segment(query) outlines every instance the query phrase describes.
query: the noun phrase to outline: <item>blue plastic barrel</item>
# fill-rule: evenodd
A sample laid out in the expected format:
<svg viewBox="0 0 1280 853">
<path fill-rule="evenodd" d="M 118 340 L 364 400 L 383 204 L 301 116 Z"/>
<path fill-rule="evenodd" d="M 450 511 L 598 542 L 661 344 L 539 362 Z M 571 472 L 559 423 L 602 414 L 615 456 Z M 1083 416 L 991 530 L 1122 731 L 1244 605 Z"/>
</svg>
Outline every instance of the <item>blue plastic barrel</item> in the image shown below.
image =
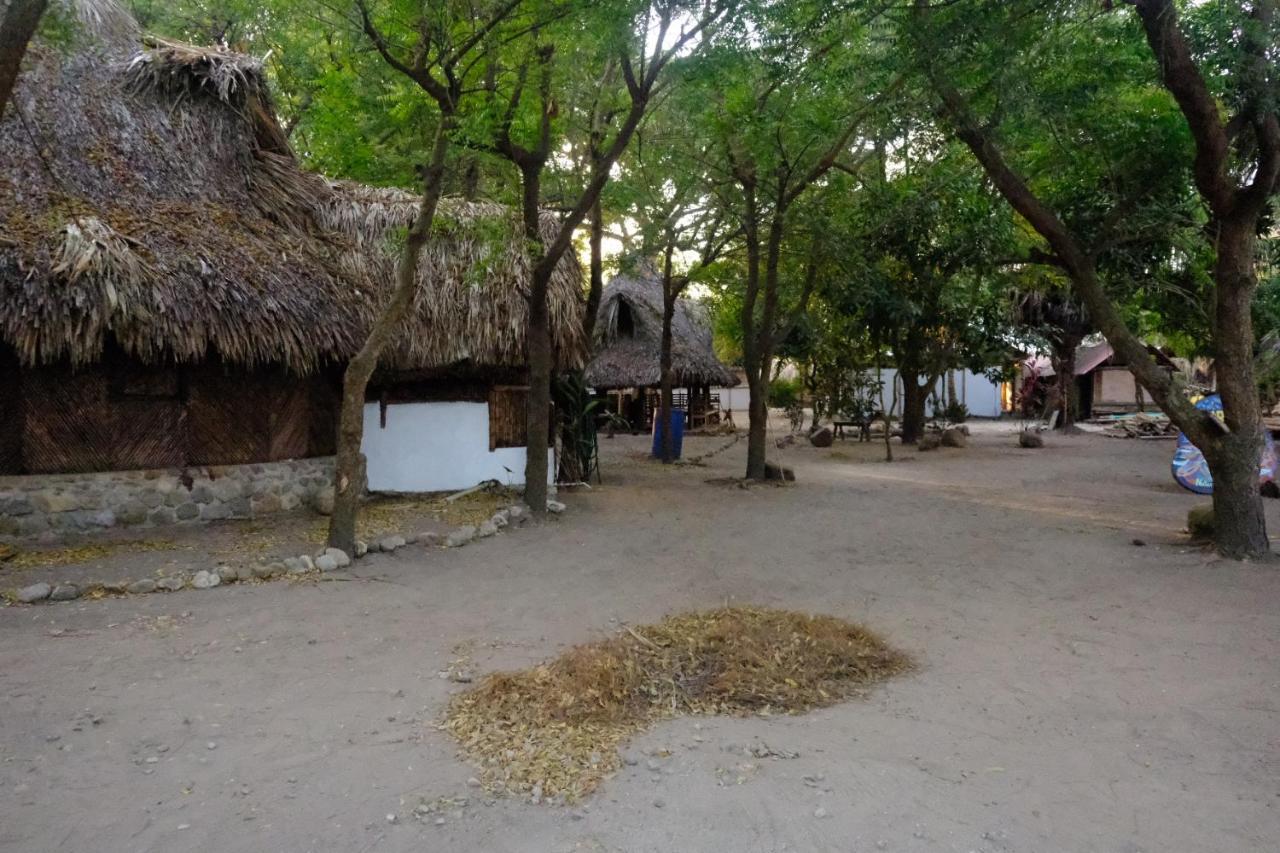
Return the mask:
<svg viewBox="0 0 1280 853">
<path fill-rule="evenodd" d="M 672 412 L 669 421 L 672 427 L 673 447 L 673 459 L 681 458 L 685 413 L 681 410 L 677 409 Z M 655 413 L 654 424 L 652 454 L 655 458 L 662 458 L 662 447 L 664 438 L 663 419 Z"/>
</svg>

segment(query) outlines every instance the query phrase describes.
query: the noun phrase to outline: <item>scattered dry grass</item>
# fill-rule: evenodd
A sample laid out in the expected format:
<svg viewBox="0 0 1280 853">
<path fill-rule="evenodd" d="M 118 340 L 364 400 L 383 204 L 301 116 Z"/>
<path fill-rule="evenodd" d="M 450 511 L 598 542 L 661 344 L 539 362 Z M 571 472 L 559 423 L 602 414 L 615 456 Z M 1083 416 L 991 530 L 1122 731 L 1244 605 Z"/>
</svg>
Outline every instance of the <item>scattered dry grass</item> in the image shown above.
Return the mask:
<svg viewBox="0 0 1280 853">
<path fill-rule="evenodd" d="M 105 558 L 121 552 L 137 553 L 135 552 L 174 550 L 180 546 L 169 540 L 150 539 L 95 543 L 51 549 L 18 550 L 0 564 L 7 568 L 20 569 L 62 566 L 88 562 Z"/>
<path fill-rule="evenodd" d="M 460 741 L 464 755 L 481 767 L 481 780 L 489 789 L 522 792 L 539 789 L 544 797 L 573 801 L 590 792 L 619 765 L 618 746 L 638 731 L 659 720 L 681 714 L 771 715 L 800 713 L 857 696 L 870 685 L 911 668 L 910 659 L 858 625 L 832 617 L 761 608 L 738 607 L 673 615 L 654 625 L 627 628 L 612 638 L 576 647 L 550 662 L 523 671 L 492 674 L 451 702 L 443 726 Z"/>
</svg>

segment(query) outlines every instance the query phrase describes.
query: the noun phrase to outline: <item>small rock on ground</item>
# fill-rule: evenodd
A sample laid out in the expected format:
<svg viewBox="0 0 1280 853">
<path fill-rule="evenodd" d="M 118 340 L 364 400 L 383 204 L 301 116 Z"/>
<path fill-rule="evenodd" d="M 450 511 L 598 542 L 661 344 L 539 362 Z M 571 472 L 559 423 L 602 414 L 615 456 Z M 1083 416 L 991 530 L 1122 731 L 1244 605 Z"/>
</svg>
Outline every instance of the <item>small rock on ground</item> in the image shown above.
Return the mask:
<svg viewBox="0 0 1280 853">
<path fill-rule="evenodd" d="M 199 570 L 194 576 L 191 583 L 192 587 L 198 589 L 207 589 L 217 586 L 221 583 L 221 579 L 219 575 L 205 570 Z"/>
<path fill-rule="evenodd" d="M 45 583 L 38 583 L 25 587 L 18 591 L 17 596 L 19 601 L 25 603 L 31 603 L 49 598 L 52 590 L 49 584 Z"/>
<path fill-rule="evenodd" d="M 498 531 L 498 527 L 490 520 L 486 520 L 479 525 L 477 533 L 478 537 L 489 537 L 495 535 Z"/>
<path fill-rule="evenodd" d="M 456 529 L 447 536 L 445 543 L 446 547 L 458 547 L 466 544 L 474 539 L 477 534 L 477 528 L 471 525 L 466 525 Z"/>
<path fill-rule="evenodd" d="M 157 584 L 154 579 L 144 578 L 129 584 L 126 588 L 126 592 L 133 594 L 145 594 L 153 592 L 157 589 Z"/>
<path fill-rule="evenodd" d="M 547 512 L 555 514 L 563 513 L 568 508 L 565 504 L 559 501 L 553 500 L 547 500 Z"/>
</svg>

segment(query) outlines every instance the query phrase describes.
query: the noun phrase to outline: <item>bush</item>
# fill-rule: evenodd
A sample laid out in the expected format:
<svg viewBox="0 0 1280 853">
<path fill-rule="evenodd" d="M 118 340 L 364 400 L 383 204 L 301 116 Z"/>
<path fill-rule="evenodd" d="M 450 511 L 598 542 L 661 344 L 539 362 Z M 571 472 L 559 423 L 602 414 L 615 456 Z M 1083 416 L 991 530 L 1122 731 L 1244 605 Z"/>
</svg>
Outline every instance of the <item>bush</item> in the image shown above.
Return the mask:
<svg viewBox="0 0 1280 853">
<path fill-rule="evenodd" d="M 958 401 L 952 401 L 942 410 L 941 414 L 944 420 L 953 424 L 960 424 L 965 422 L 970 415 L 969 411 L 963 403 Z"/>
<path fill-rule="evenodd" d="M 769 398 L 771 406 L 784 409 L 794 408 L 801 405 L 802 389 L 800 381 L 796 379 L 778 378 L 771 382 L 769 388 Z"/>
</svg>

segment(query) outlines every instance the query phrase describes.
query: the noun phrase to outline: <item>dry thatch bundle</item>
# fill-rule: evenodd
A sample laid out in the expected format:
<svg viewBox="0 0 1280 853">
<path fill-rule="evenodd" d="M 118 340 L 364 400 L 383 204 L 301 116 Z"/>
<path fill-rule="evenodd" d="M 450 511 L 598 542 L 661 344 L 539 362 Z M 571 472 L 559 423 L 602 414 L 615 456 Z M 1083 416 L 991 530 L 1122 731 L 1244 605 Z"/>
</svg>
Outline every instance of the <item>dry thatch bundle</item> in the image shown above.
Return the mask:
<svg viewBox="0 0 1280 853">
<path fill-rule="evenodd" d="M 662 280 L 652 268 L 645 268 L 632 275 L 616 275 L 605 289 L 598 314 L 593 355 L 586 369 L 587 383 L 598 389 L 656 386 L 661 382 L 660 357 L 663 305 Z M 731 387 L 739 380 L 715 357 L 709 320 L 701 306 L 684 298 L 677 300 L 672 322 L 672 362 L 675 385 Z"/>
<path fill-rule="evenodd" d="M 656 721 L 679 714 L 762 715 L 803 712 L 857 696 L 870 685 L 909 669 L 911 660 L 862 627 L 833 617 L 768 609 L 740 607 L 680 614 L 651 625 L 623 631 L 609 639 L 573 648 L 555 660 L 524 671 L 489 675 L 475 688 L 454 698 L 443 726 L 461 742 L 463 754 L 480 766 L 484 782 L 492 789 L 520 793 L 538 788 L 544 796 L 574 800 L 592 791 L 621 761 L 616 748 L 635 732 Z"/>
<path fill-rule="evenodd" d="M 393 286 L 397 231 L 411 220 L 418 200 L 409 193 L 332 184 L 300 168 L 277 121 L 260 61 L 226 51 L 155 40 L 140 53 L 133 35 L 91 41 L 87 35 L 74 47 L 33 43 L 11 107 L 0 123 L 0 260 L 0 336 L 27 365 L 67 359 L 78 365 L 98 360 L 109 338 L 143 361 L 197 361 L 215 355 L 239 365 L 282 364 L 300 373 L 350 357 Z M 424 258 L 414 316 L 386 363 L 395 367 L 438 368 L 463 360 L 477 366 L 523 366 L 528 262 L 523 241 L 503 207 L 457 203 L 442 206 L 444 222 Z M 570 255 L 557 271 L 550 297 L 555 346 L 563 365 L 581 364 L 581 273 Z"/>
</svg>

